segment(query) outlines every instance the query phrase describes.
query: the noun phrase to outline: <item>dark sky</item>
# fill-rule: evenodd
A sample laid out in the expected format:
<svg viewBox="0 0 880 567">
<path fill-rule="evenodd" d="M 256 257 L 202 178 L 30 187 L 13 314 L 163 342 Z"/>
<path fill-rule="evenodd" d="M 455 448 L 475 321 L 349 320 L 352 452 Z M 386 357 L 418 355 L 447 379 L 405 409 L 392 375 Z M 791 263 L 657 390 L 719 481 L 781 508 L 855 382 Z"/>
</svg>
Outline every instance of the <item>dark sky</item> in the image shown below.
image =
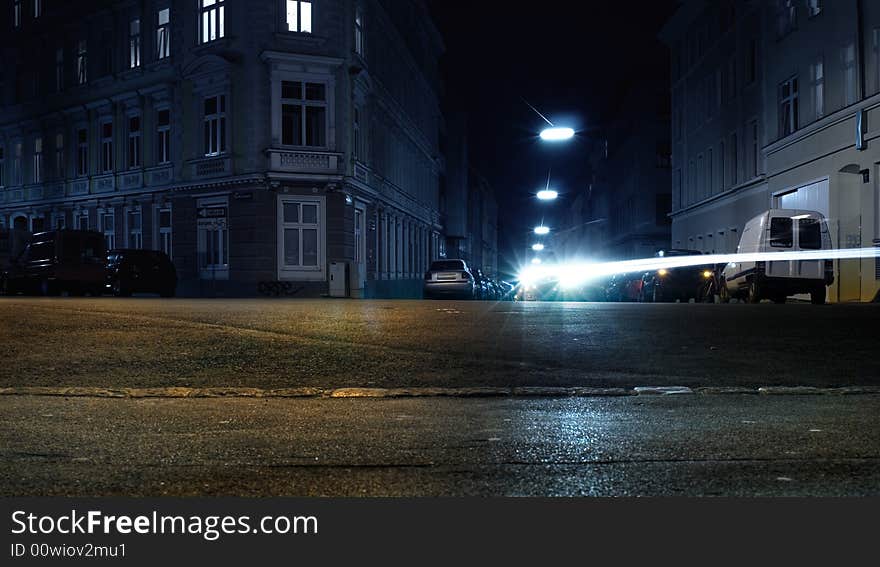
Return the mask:
<svg viewBox="0 0 880 567">
<path fill-rule="evenodd" d="M 494 185 L 499 207 L 501 262 L 512 260 L 512 248 L 521 251 L 529 229 L 546 217 L 549 226 L 555 214 L 567 205 L 575 192 L 585 188 L 590 178 L 585 156 L 591 134 L 618 111 L 616 102 L 628 88 L 657 76 L 667 77 L 668 56 L 655 36 L 678 4 L 675 0 L 637 1 L 619 0 L 615 2 L 546 0 L 530 3 L 506 3 L 484 0 L 428 0 L 433 17 L 445 40 L 447 51 L 442 62 L 449 107 L 459 107 L 468 112 L 470 163 Z M 538 141 L 537 134 L 546 123 L 525 104 L 524 98 L 557 125 L 567 124 L 580 132 L 573 142 L 551 145 Z M 538 203 L 532 194 L 545 183 L 552 168 L 552 184 L 564 197 L 551 205 Z"/>
</svg>

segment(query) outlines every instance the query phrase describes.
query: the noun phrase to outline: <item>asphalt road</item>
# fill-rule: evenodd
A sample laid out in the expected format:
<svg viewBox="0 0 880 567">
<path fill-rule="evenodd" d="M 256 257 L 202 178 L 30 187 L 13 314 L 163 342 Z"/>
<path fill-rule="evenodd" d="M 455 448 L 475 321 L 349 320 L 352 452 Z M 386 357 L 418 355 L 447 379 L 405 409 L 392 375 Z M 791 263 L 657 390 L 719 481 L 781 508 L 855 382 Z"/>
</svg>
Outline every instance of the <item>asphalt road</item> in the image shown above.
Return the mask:
<svg viewBox="0 0 880 567">
<path fill-rule="evenodd" d="M 530 386 L 632 387 L 642 385 L 726 386 L 880 386 L 879 356 L 880 305 L 741 305 L 465 302 L 322 300 L 248 300 L 24 298 L 0 297 L 0 387 L 28 386 L 163 387 L 173 386 L 283 388 L 396 387 Z"/>
<path fill-rule="evenodd" d="M 605 398 L 213 399 L 122 399 L 0 396 L 0 495 L 157 496 L 163 495 L 320 496 L 551 495 L 633 496 L 637 495 L 744 496 L 791 495 L 880 495 L 880 396 L 665 395 Z"/>
</svg>

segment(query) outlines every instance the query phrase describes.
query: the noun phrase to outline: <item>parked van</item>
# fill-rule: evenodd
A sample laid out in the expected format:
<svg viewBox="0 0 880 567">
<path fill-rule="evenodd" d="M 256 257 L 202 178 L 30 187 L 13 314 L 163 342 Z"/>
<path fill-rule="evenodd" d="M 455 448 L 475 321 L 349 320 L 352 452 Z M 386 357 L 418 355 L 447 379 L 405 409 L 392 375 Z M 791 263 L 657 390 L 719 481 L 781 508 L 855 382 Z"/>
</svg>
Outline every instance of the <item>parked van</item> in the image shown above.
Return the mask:
<svg viewBox="0 0 880 567">
<path fill-rule="evenodd" d="M 826 287 L 833 282 L 833 262 L 829 259 L 799 260 L 735 262 L 727 264 L 722 271 L 720 290 L 721 301 L 727 302 L 731 297 L 745 298 L 749 303 L 756 303 L 764 299 L 770 299 L 777 303 L 784 303 L 787 296 L 798 294 L 809 294 L 813 304 L 824 304 L 826 296 Z M 771 209 L 753 218 L 745 225 L 737 251 L 739 253 L 754 253 L 829 250 L 832 246 L 826 220 L 821 213 L 813 211 L 786 209 Z"/>
<path fill-rule="evenodd" d="M 75 295 L 87 293 L 100 296 L 105 283 L 105 271 L 106 255 L 103 235 L 95 231 L 67 230 L 57 230 L 33 234 L 31 241 L 2 274 L 2 289 L 6 294 L 25 293 L 34 293 L 44 295 L 55 295 L 65 292 Z"/>
</svg>

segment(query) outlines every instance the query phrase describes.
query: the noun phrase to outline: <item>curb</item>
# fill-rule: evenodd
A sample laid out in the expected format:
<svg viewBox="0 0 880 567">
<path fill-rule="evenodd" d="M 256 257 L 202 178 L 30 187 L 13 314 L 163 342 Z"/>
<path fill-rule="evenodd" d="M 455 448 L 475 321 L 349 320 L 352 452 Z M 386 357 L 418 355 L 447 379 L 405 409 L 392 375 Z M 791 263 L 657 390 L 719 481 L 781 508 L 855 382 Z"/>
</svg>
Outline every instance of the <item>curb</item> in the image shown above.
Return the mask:
<svg viewBox="0 0 880 567">
<path fill-rule="evenodd" d="M 247 388 L 190 388 L 184 387 L 140 388 L 60 387 L 14 387 L 0 388 L 0 396 L 42 396 L 143 399 L 152 398 L 178 399 L 183 398 L 386 398 L 447 397 L 476 398 L 499 397 L 583 397 L 662 396 L 675 395 L 880 395 L 880 387 L 847 387 L 825 388 L 801 386 L 780 386 L 755 388 L 733 387 L 637 386 L 631 389 L 616 388 L 562 387 L 515 387 L 511 388 L 483 387 L 457 388 L 429 387 L 401 388 L 366 388 L 354 387 L 327 389 L 308 387 L 273 389 Z"/>
</svg>

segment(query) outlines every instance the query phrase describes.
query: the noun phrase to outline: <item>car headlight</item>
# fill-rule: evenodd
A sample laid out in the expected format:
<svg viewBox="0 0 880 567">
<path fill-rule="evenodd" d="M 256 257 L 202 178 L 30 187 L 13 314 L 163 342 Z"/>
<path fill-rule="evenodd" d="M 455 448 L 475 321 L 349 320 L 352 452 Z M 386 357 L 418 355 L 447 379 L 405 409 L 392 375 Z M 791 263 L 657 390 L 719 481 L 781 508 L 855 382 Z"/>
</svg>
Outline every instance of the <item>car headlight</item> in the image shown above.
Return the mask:
<svg viewBox="0 0 880 567">
<path fill-rule="evenodd" d="M 712 277 L 713 273 L 713 272 L 709 270 L 706 270 L 702 272 L 702 276 L 707 279 Z"/>
</svg>

